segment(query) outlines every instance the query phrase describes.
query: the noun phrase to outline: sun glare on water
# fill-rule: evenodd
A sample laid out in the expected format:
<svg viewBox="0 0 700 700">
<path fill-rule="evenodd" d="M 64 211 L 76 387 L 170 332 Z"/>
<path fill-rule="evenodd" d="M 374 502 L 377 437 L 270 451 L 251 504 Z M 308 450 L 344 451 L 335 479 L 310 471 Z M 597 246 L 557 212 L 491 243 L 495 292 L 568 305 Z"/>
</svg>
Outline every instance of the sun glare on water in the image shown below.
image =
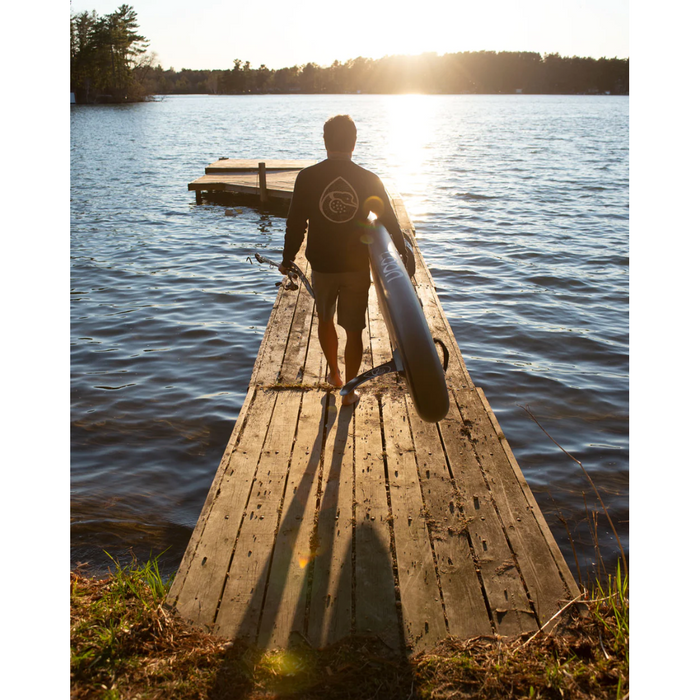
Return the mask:
<svg viewBox="0 0 700 700">
<path fill-rule="evenodd" d="M 392 166 L 392 178 L 399 192 L 405 194 L 424 191 L 429 183 L 425 164 L 430 155 L 430 143 L 435 130 L 433 126 L 436 106 L 431 96 L 414 94 L 387 97 L 386 105 L 387 131 L 386 152 L 387 158 Z"/>
</svg>

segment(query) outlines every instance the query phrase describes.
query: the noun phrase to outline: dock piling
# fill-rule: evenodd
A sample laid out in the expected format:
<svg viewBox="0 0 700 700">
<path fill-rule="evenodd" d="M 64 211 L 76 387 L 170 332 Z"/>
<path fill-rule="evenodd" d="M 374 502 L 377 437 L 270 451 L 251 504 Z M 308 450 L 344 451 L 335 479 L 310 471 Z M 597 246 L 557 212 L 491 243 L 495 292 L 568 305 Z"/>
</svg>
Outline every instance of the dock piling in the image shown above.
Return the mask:
<svg viewBox="0 0 700 700">
<path fill-rule="evenodd" d="M 260 195 L 260 199 L 261 203 L 266 203 L 268 198 L 267 197 L 266 169 L 266 165 L 264 161 L 258 164 L 259 180 Z"/>
</svg>

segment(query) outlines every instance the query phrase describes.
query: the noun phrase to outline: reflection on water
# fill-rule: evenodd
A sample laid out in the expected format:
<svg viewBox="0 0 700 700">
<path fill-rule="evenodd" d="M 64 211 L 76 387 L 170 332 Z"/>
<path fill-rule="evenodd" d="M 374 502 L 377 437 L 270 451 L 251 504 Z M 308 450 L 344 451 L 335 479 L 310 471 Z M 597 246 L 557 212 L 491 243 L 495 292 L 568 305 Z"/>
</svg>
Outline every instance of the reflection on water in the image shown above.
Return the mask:
<svg viewBox="0 0 700 700">
<path fill-rule="evenodd" d="M 251 371 L 276 293 L 276 277 L 266 268 L 245 262 L 256 250 L 277 258 L 283 247 L 284 220 L 241 206 L 196 205 L 187 187 L 217 157 L 322 159 L 322 124 L 332 113 L 351 113 L 359 128 L 355 160 L 395 183 L 416 226 L 418 239 L 474 383 L 484 390 L 568 562 L 576 568 L 565 520 L 585 572 L 595 560 L 591 514 L 598 506 L 581 470 L 531 421 L 521 406 L 528 406 L 551 434 L 583 463 L 597 484 L 626 544 L 628 508 L 628 98 L 528 96 L 330 96 L 173 97 L 150 105 L 71 107 L 71 465 L 73 562 L 87 560 L 97 569 L 109 562 L 102 550 L 118 556 L 133 547 L 146 554 L 168 548 L 167 563 L 174 568 L 183 553 L 244 398 Z M 596 529 L 605 563 L 615 561 L 616 543 L 601 518 Z"/>
<path fill-rule="evenodd" d="M 394 163 L 395 169 L 394 183 L 399 193 L 425 191 L 429 184 L 428 180 L 432 174 L 425 165 L 430 156 L 429 150 L 436 135 L 434 131 L 435 112 L 437 108 L 436 103 L 418 95 L 404 95 L 396 99 L 386 96 L 386 120 L 385 124 L 387 157 Z"/>
</svg>

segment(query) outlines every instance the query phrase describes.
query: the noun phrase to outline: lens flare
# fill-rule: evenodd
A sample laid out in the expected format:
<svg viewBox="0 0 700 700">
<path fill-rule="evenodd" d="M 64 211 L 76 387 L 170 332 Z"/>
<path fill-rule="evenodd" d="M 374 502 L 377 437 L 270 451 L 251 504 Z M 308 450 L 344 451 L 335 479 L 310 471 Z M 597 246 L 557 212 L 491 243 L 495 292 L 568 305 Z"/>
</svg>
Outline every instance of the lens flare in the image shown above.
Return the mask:
<svg viewBox="0 0 700 700">
<path fill-rule="evenodd" d="M 365 201 L 364 205 L 365 211 L 371 212 L 368 216 L 369 219 L 372 220 L 381 217 L 384 211 L 384 202 L 377 196 L 373 196 L 368 197 Z M 373 219 L 372 217 L 373 213 L 375 215 Z"/>
<path fill-rule="evenodd" d="M 304 669 L 305 665 L 305 661 L 301 655 L 288 651 L 277 651 L 268 655 L 267 659 L 269 667 L 276 673 L 283 676 L 294 676 Z"/>
</svg>

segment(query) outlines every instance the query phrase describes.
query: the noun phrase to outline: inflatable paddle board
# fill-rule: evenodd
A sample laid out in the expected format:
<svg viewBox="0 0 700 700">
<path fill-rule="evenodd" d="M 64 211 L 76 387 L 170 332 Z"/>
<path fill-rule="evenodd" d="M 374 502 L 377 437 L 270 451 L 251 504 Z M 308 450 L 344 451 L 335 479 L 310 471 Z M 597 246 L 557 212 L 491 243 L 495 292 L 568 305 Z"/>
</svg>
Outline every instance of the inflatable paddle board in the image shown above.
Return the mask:
<svg viewBox="0 0 700 700">
<path fill-rule="evenodd" d="M 407 270 L 387 230 L 380 224 L 374 222 L 368 226 L 367 236 L 372 274 L 380 309 L 389 333 L 394 358 L 389 362 L 366 372 L 347 383 L 339 393 L 346 395 L 362 383 L 380 375 L 396 371 L 405 378 L 418 415 L 427 422 L 437 422 L 444 418 L 449 409 L 449 396 L 445 379 L 444 369 L 438 356 L 434 341 Z"/>
</svg>

